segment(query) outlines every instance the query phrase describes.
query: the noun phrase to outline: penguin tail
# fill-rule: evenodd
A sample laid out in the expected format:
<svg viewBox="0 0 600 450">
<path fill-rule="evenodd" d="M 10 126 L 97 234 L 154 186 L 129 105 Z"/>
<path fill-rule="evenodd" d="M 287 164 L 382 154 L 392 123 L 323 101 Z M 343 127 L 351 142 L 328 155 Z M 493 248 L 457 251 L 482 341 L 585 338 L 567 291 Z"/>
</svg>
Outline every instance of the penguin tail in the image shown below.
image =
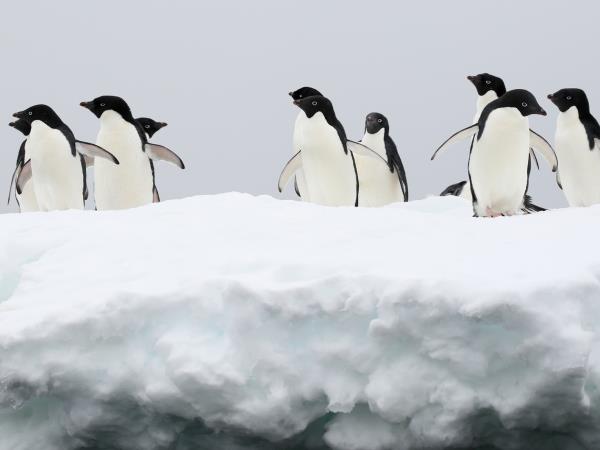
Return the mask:
<svg viewBox="0 0 600 450">
<path fill-rule="evenodd" d="M 460 182 L 449 186 L 439 195 L 442 196 L 460 196 L 467 182 L 468 181 L 462 181 Z"/>
<path fill-rule="evenodd" d="M 523 205 L 522 210 L 525 214 L 530 214 L 538 212 L 546 211 L 547 209 L 539 206 L 533 203 L 533 202 L 530 195 L 526 194 L 524 197 Z"/>
</svg>

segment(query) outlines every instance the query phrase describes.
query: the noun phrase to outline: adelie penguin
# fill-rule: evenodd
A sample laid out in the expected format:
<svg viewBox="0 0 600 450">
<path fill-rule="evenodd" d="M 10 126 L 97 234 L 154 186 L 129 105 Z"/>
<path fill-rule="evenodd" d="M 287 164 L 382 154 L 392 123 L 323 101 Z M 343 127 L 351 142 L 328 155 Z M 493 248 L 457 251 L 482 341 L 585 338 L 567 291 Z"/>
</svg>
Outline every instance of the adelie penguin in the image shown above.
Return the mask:
<svg viewBox="0 0 600 450">
<path fill-rule="evenodd" d="M 299 140 L 298 145 L 299 150 L 285 166 L 280 177 L 278 186 L 280 193 L 290 179 L 296 174 L 299 169 L 303 169 L 306 191 L 308 195 L 303 200 L 326 206 L 358 206 L 360 188 L 353 151 L 360 154 L 369 154 L 385 163 L 381 157 L 363 145 L 347 139 L 344 128 L 337 118 L 332 103 L 326 98 L 322 96 L 310 96 L 294 100 L 294 104 L 303 110 L 297 123 Z"/>
<path fill-rule="evenodd" d="M 528 185 L 528 172 L 530 145 L 540 150 L 551 159 L 553 170 L 557 168 L 556 155 L 548 142 L 536 133 L 530 130 L 528 117 L 533 114 L 546 115 L 534 96 L 526 90 L 517 89 L 509 91 L 504 95 L 488 104 L 483 110 L 477 123 L 456 133 L 437 149 L 432 158 L 440 151 L 453 143 L 476 136 L 470 151 L 468 167 L 474 214 L 481 217 L 492 217 L 518 214 L 522 209 Z"/>
<path fill-rule="evenodd" d="M 559 163 L 559 170 L 557 176 L 557 181 L 564 193 L 569 205 L 577 207 L 594 205 L 600 202 L 600 126 L 595 118 L 591 113 L 588 98 L 583 90 L 572 88 L 568 89 L 562 89 L 547 97 L 559 108 L 555 138 L 556 151 Z"/>
<path fill-rule="evenodd" d="M 77 140 L 70 129 L 48 105 L 35 105 L 23 111 L 14 114 L 15 117 L 26 122 L 31 128 L 25 149 L 30 153 L 30 158 L 23 166 L 17 179 L 16 186 L 17 192 L 21 194 L 26 183 L 31 180 L 40 211 L 74 209 L 83 209 L 87 190 L 86 185 L 86 165 L 83 156 L 105 159 L 112 165 L 117 165 L 118 161 L 114 156 L 102 148 L 90 143 Z"/>
<path fill-rule="evenodd" d="M 467 79 L 472 83 L 476 90 L 478 95 L 476 102 L 476 111 L 473 119 L 473 123 L 477 123 L 482 111 L 488 104 L 502 96 L 506 93 L 506 87 L 504 82 L 500 77 L 487 73 L 482 73 L 474 76 L 467 76 Z M 458 196 L 472 202 L 470 183 L 466 180 L 454 184 L 447 187 L 440 195 L 443 196 L 449 195 Z M 543 211 L 544 209 L 534 204 L 527 194 L 524 200 L 524 212 L 532 212 Z M 532 149 L 530 155 L 530 162 L 528 170 L 529 172 L 533 161 L 539 169 L 538 161 Z M 473 144 L 473 140 L 471 140 L 471 145 Z"/>
<path fill-rule="evenodd" d="M 139 123 L 142 128 L 148 139 L 152 138 L 154 134 L 160 130 L 168 125 L 166 122 L 158 122 L 150 118 L 141 117 L 134 119 Z M 153 181 L 154 185 L 153 190 L 153 203 L 160 203 L 160 196 L 158 190 L 156 186 L 156 178 L 154 168 L 152 164 L 153 172 Z"/>
<path fill-rule="evenodd" d="M 27 138 L 29 135 L 31 130 L 31 126 L 27 121 L 20 119 L 9 124 L 9 125 L 22 133 L 26 138 L 20 145 L 17 157 L 16 164 L 11 180 L 8 197 L 8 203 L 10 203 L 10 199 L 15 182 L 18 178 L 26 162 L 30 159 L 31 155 L 27 147 Z M 27 183 L 22 188 L 21 193 L 15 192 L 15 197 L 19 206 L 20 212 L 32 212 L 39 211 L 39 207 L 34 190 L 33 183 Z"/>
<path fill-rule="evenodd" d="M 367 156 L 357 154 L 355 156 L 360 185 L 359 200 L 359 206 L 374 207 L 383 206 L 392 203 L 408 201 L 408 185 L 405 170 L 395 144 L 390 135 L 390 128 L 388 120 L 384 115 L 375 112 L 367 115 L 365 122 L 365 134 L 360 142 L 374 151 L 388 163 L 383 165 L 380 160 Z"/>
<path fill-rule="evenodd" d="M 300 143 L 302 139 L 301 134 L 304 131 L 302 126 L 304 113 L 300 111 L 297 116 L 294 127 L 293 135 L 292 150 L 293 155 L 297 154 L 300 150 Z M 296 194 L 305 201 L 311 201 L 308 197 L 308 191 L 305 180 L 303 170 L 300 168 L 295 175 L 295 179 L 294 186 Z M 321 92 L 311 87 L 304 87 L 288 93 L 294 101 L 313 96 L 322 96 Z"/>
<path fill-rule="evenodd" d="M 118 168 L 99 160 L 95 165 L 95 197 L 97 210 L 108 210 L 132 208 L 152 203 L 156 200 L 153 160 L 165 160 L 182 169 L 185 167 L 180 157 L 164 146 L 149 143 L 142 127 L 133 116 L 130 108 L 123 98 L 113 96 L 102 96 L 88 102 L 82 102 L 81 106 L 89 110 L 100 119 L 100 128 L 96 143 L 112 152 L 119 158 L 120 164 Z"/>
</svg>

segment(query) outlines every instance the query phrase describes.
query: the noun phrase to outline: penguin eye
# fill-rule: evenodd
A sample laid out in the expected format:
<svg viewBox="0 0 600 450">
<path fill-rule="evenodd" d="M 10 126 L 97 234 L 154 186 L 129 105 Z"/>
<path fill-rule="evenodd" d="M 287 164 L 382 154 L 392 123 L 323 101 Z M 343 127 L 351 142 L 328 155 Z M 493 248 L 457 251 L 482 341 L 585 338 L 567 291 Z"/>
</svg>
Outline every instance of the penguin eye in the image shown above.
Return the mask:
<svg viewBox="0 0 600 450">
<path fill-rule="evenodd" d="M 299 98 L 302 98 L 304 96 L 301 94 L 299 94 Z"/>
<path fill-rule="evenodd" d="M 567 100 L 569 101 L 573 99 L 572 98 L 571 96 L 567 96 L 566 99 Z"/>
<path fill-rule="evenodd" d="M 30 116 L 34 115 L 33 114 L 32 111 L 29 111 L 28 114 Z"/>
<path fill-rule="evenodd" d="M 146 125 L 145 128 L 149 129 L 150 127 L 150 125 Z"/>
<path fill-rule="evenodd" d="M 491 80 L 487 80 L 484 82 L 488 85 L 492 84 L 491 83 Z"/>
<path fill-rule="evenodd" d="M 525 107 L 529 106 L 528 105 L 526 102 L 522 102 L 522 106 Z"/>
<path fill-rule="evenodd" d="M 317 106 L 318 102 L 317 101 L 313 101 L 312 104 L 313 106 Z"/>
<path fill-rule="evenodd" d="M 101 107 L 105 107 L 105 103 L 101 103 L 100 105 Z"/>
<path fill-rule="evenodd" d="M 380 119 L 382 118 L 378 119 L 378 123 L 382 123 L 382 119 Z"/>
</svg>

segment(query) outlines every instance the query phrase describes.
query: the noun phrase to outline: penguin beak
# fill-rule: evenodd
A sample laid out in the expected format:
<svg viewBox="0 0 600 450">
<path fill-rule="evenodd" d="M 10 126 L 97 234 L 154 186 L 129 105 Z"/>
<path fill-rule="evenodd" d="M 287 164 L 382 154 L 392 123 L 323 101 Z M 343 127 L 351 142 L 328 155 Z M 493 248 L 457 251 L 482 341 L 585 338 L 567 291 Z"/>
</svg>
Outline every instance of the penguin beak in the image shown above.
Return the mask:
<svg viewBox="0 0 600 450">
<path fill-rule="evenodd" d="M 300 103 L 299 100 L 294 100 L 293 103 L 294 105 L 299 106 Z"/>
<path fill-rule="evenodd" d="M 8 125 L 14 128 L 16 124 L 15 122 L 10 122 Z"/>
<path fill-rule="evenodd" d="M 543 115 L 541 116 L 546 116 L 547 114 L 545 110 L 544 109 L 540 107 L 538 114 Z"/>
<path fill-rule="evenodd" d="M 18 118 L 16 119 L 20 119 L 23 118 L 24 114 L 24 113 L 22 110 L 21 112 L 17 112 L 13 114 L 13 117 Z"/>
<path fill-rule="evenodd" d="M 158 124 L 159 128 L 163 128 L 167 126 L 169 124 L 165 122 L 161 122 L 159 123 Z"/>
<path fill-rule="evenodd" d="M 554 96 L 553 94 L 548 94 L 547 98 L 551 100 L 555 97 Z"/>
<path fill-rule="evenodd" d="M 291 97 L 293 97 L 293 91 L 291 91 L 287 94 Z"/>
<path fill-rule="evenodd" d="M 476 82 L 477 78 L 476 76 L 469 76 L 471 75 L 467 76 L 467 79 L 474 84 Z"/>
<path fill-rule="evenodd" d="M 94 102 L 81 102 L 80 105 L 81 106 L 91 111 L 92 111 L 93 103 Z"/>
</svg>

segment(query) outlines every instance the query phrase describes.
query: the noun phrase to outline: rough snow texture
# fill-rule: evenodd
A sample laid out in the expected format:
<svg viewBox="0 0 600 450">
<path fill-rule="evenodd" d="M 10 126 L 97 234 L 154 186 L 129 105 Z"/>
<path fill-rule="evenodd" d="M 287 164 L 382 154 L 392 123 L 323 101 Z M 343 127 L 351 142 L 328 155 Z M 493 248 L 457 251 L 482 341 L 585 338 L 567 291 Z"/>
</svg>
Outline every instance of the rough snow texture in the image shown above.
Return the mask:
<svg viewBox="0 0 600 450">
<path fill-rule="evenodd" d="M 237 193 L 174 201 L 128 211 L 40 213 L 0 216 L 0 449 L 302 449 L 587 449 L 600 448 L 600 362 L 598 358 L 600 319 L 600 207 L 551 211 L 534 215 L 493 219 L 473 219 L 470 206 L 459 198 L 445 197 L 376 209 L 328 208 Z"/>
</svg>

